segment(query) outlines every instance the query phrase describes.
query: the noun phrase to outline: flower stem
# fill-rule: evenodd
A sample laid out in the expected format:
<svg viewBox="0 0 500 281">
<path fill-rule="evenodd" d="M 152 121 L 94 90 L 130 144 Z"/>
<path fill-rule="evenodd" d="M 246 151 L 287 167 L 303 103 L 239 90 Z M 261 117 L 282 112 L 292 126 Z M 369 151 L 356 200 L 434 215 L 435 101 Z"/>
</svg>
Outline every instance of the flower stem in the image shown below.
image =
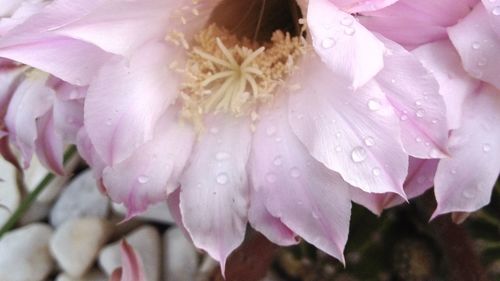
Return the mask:
<svg viewBox="0 0 500 281">
<path fill-rule="evenodd" d="M 12 229 L 21 218 L 32 205 L 41 193 L 55 177 L 55 175 L 51 173 L 48 173 L 31 193 L 29 193 L 27 197 L 22 201 L 20 205 L 11 216 L 7 222 L 0 228 L 0 238 L 7 232 Z M 64 163 L 66 164 L 73 156 L 76 152 L 76 147 L 72 146 L 64 153 Z"/>
</svg>

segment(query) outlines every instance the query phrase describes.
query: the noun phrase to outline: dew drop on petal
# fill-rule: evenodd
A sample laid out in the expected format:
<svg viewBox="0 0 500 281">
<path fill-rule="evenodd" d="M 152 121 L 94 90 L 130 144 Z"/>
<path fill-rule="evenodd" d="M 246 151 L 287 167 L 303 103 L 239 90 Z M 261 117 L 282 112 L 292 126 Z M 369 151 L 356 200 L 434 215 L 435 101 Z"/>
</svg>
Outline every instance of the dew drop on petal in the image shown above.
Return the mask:
<svg viewBox="0 0 500 281">
<path fill-rule="evenodd" d="M 418 109 L 415 114 L 418 118 L 423 118 L 425 114 L 425 110 L 423 109 Z"/>
<path fill-rule="evenodd" d="M 105 123 L 107 126 L 111 126 L 112 124 L 112 120 L 113 119 L 109 118 L 105 121 Z"/>
<path fill-rule="evenodd" d="M 137 180 L 140 184 L 144 184 L 148 182 L 149 182 L 149 177 L 144 175 L 142 175 L 138 177 Z"/>
<path fill-rule="evenodd" d="M 476 50 L 480 49 L 481 45 L 479 42 L 475 41 L 476 42 L 473 42 L 471 46 L 472 48 L 472 49 Z"/>
<path fill-rule="evenodd" d="M 496 16 L 499 16 L 500 14 L 500 6 L 498 6 L 492 9 L 492 14 Z"/>
<path fill-rule="evenodd" d="M 379 101 L 375 99 L 370 99 L 368 102 L 368 108 L 372 111 L 376 111 L 380 110 L 381 106 L 381 105 L 380 101 Z"/>
<path fill-rule="evenodd" d="M 418 137 L 414 140 L 418 143 L 421 143 L 422 141 L 422 139 Z"/>
<path fill-rule="evenodd" d="M 266 176 L 266 178 L 267 182 L 272 183 L 276 182 L 277 179 L 275 174 L 273 173 L 268 173 Z"/>
<path fill-rule="evenodd" d="M 319 219 L 319 215 L 314 211 L 311 213 L 313 218 L 315 219 Z"/>
<path fill-rule="evenodd" d="M 341 146 L 336 146 L 335 149 L 336 152 L 341 152 L 343 150 Z"/>
<path fill-rule="evenodd" d="M 282 157 L 280 156 L 276 156 L 273 161 L 273 164 L 276 166 L 281 166 L 283 162 L 282 159 Z"/>
<path fill-rule="evenodd" d="M 326 38 L 322 40 L 321 44 L 322 48 L 327 49 L 329 49 L 335 46 L 336 42 L 333 38 Z"/>
<path fill-rule="evenodd" d="M 400 120 L 402 121 L 406 121 L 408 118 L 409 117 L 405 114 L 404 114 L 400 116 Z"/>
<path fill-rule="evenodd" d="M 291 169 L 290 172 L 290 176 L 293 178 L 299 178 L 301 174 L 299 169 L 295 167 Z"/>
<path fill-rule="evenodd" d="M 352 17 L 347 16 L 343 18 L 340 22 L 342 25 L 346 26 L 350 26 L 352 25 L 354 21 Z"/>
<path fill-rule="evenodd" d="M 276 132 L 276 127 L 272 126 L 268 127 L 266 130 L 266 134 L 269 136 L 273 136 Z"/>
<path fill-rule="evenodd" d="M 378 168 L 373 168 L 372 170 L 372 174 L 375 176 L 379 176 L 381 174 L 381 170 Z"/>
<path fill-rule="evenodd" d="M 356 30 L 352 27 L 346 27 L 344 30 L 344 34 L 348 35 L 349 36 L 353 36 L 356 32 Z"/>
<path fill-rule="evenodd" d="M 466 199 L 471 199 L 475 197 L 476 193 L 474 190 L 465 189 L 462 193 L 463 197 L 468 198 Z"/>
<path fill-rule="evenodd" d="M 359 146 L 353 149 L 351 153 L 351 159 L 355 162 L 357 163 L 362 162 L 367 158 L 367 154 L 366 150 L 362 147 L 359 147 Z"/>
<path fill-rule="evenodd" d="M 222 173 L 218 174 L 216 178 L 216 182 L 219 184 L 224 185 L 228 183 L 229 179 L 228 175 L 225 173 Z"/>
<path fill-rule="evenodd" d="M 374 145 L 375 145 L 375 141 L 373 137 L 365 137 L 364 141 L 365 145 L 369 146 L 370 147 Z"/>
<path fill-rule="evenodd" d="M 232 156 L 229 153 L 225 152 L 218 152 L 216 155 L 216 160 L 220 161 L 229 159 Z"/>
<path fill-rule="evenodd" d="M 487 153 L 487 152 L 491 151 L 491 145 L 486 143 L 484 144 L 483 144 L 482 148 L 483 152 Z"/>
</svg>

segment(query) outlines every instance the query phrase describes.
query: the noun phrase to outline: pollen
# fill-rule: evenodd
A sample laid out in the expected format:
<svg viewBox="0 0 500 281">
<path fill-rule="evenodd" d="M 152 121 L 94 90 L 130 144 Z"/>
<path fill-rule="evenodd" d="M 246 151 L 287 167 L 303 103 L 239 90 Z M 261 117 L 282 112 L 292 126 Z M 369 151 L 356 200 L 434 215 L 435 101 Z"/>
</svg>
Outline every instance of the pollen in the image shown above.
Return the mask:
<svg viewBox="0 0 500 281">
<path fill-rule="evenodd" d="M 188 52 L 188 57 L 185 67 L 182 71 L 186 77 L 181 90 L 181 95 L 183 102 L 182 116 L 191 121 L 198 127 L 202 127 L 203 116 L 208 113 L 227 113 L 237 116 L 248 115 L 254 118 L 258 104 L 270 102 L 276 94 L 278 87 L 286 85 L 286 78 L 295 70 L 297 62 L 306 51 L 307 43 L 302 36 L 293 37 L 289 34 L 279 30 L 274 32 L 269 42 L 262 44 L 245 38 L 240 39 L 233 35 L 227 30 L 212 24 L 204 29 L 195 36 Z"/>
</svg>

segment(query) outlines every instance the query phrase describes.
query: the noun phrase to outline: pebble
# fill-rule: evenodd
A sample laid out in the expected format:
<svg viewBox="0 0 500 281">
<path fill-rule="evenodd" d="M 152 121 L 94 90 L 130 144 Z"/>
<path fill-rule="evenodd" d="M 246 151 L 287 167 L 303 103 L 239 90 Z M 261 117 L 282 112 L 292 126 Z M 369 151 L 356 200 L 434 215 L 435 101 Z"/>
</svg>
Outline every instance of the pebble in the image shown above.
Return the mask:
<svg viewBox="0 0 500 281">
<path fill-rule="evenodd" d="M 27 225 L 36 222 L 44 220 L 47 218 L 51 208 L 52 204 L 44 202 L 41 202 L 35 201 L 30 207 L 20 220 L 19 223 L 22 225 Z"/>
<path fill-rule="evenodd" d="M 110 224 L 104 220 L 97 218 L 83 218 L 79 219 L 74 219 L 66 222 L 59 227 L 54 234 L 50 242 L 50 251 L 62 269 L 71 276 L 76 277 L 80 277 L 84 275 L 94 262 L 100 248 L 106 243 L 112 232 L 112 228 Z"/>
<path fill-rule="evenodd" d="M 144 270 L 148 281 L 160 281 L 160 247 L 161 249 L 160 240 L 160 235 L 157 229 L 151 226 L 146 225 L 139 228 L 125 237 L 127 241 L 136 251 L 141 258 L 144 266 Z M 120 241 L 118 241 L 105 247 L 99 254 L 99 263 L 101 267 L 109 277 L 114 270 L 122 265 L 121 260 Z"/>
<path fill-rule="evenodd" d="M 105 196 L 101 194 L 97 187 L 96 182 L 91 171 L 87 171 L 83 172 L 73 180 L 72 180 L 59 197 L 50 213 L 50 223 L 56 227 L 71 219 L 86 217 L 93 217 L 105 219 L 109 213 L 109 201 Z"/>
<path fill-rule="evenodd" d="M 171 225 L 175 224 L 175 222 L 171 215 L 169 210 L 167 204 L 163 203 L 159 203 L 149 207 L 147 211 L 133 218 L 138 219 L 145 221 L 166 224 Z M 113 203 L 112 206 L 113 211 L 117 214 L 124 216 L 126 215 L 126 208 L 121 204 Z"/>
<path fill-rule="evenodd" d="M 163 235 L 164 257 L 164 279 L 171 281 L 175 281 L 194 280 L 198 270 L 198 255 L 196 250 L 192 243 L 187 240 L 182 231 L 178 228 L 171 228 Z"/>
<path fill-rule="evenodd" d="M 59 274 L 55 280 L 56 281 L 108 281 L 107 277 L 104 273 L 97 269 L 95 269 L 90 271 L 90 272 L 79 278 L 75 278 L 70 276 L 70 275 L 63 273 Z"/>
<path fill-rule="evenodd" d="M 4 225 L 4 223 L 8 220 L 12 213 L 19 206 L 20 200 L 20 193 L 17 185 L 16 178 L 16 174 L 15 167 L 5 160 L 0 156 L 0 226 Z"/>
<path fill-rule="evenodd" d="M 49 241 L 53 232 L 50 226 L 45 224 L 36 223 L 16 229 L 6 234 L 0 240 L 0 280 L 31 281 L 40 281 L 45 279 L 52 271 L 54 267 L 54 262 L 51 257 L 49 251 Z"/>
</svg>

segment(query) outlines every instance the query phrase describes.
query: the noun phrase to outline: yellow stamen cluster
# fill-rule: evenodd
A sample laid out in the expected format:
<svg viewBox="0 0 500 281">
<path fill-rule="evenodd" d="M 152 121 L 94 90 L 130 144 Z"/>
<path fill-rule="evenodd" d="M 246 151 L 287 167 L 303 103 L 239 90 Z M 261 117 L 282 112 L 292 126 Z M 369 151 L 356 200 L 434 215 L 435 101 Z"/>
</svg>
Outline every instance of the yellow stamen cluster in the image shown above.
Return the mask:
<svg viewBox="0 0 500 281">
<path fill-rule="evenodd" d="M 277 87 L 284 84 L 284 79 L 294 70 L 296 62 L 306 49 L 304 37 L 294 37 L 277 30 L 273 35 L 270 42 L 262 46 L 247 39 L 240 39 L 233 35 L 229 31 L 212 24 L 196 35 L 189 51 L 189 55 L 184 72 L 187 78 L 182 88 L 183 108 L 183 117 L 194 122 L 198 126 L 202 126 L 201 121 L 203 115 L 207 113 L 230 113 L 236 116 L 248 114 L 255 116 L 255 109 L 258 104 L 270 101 L 276 91 Z"/>
</svg>

